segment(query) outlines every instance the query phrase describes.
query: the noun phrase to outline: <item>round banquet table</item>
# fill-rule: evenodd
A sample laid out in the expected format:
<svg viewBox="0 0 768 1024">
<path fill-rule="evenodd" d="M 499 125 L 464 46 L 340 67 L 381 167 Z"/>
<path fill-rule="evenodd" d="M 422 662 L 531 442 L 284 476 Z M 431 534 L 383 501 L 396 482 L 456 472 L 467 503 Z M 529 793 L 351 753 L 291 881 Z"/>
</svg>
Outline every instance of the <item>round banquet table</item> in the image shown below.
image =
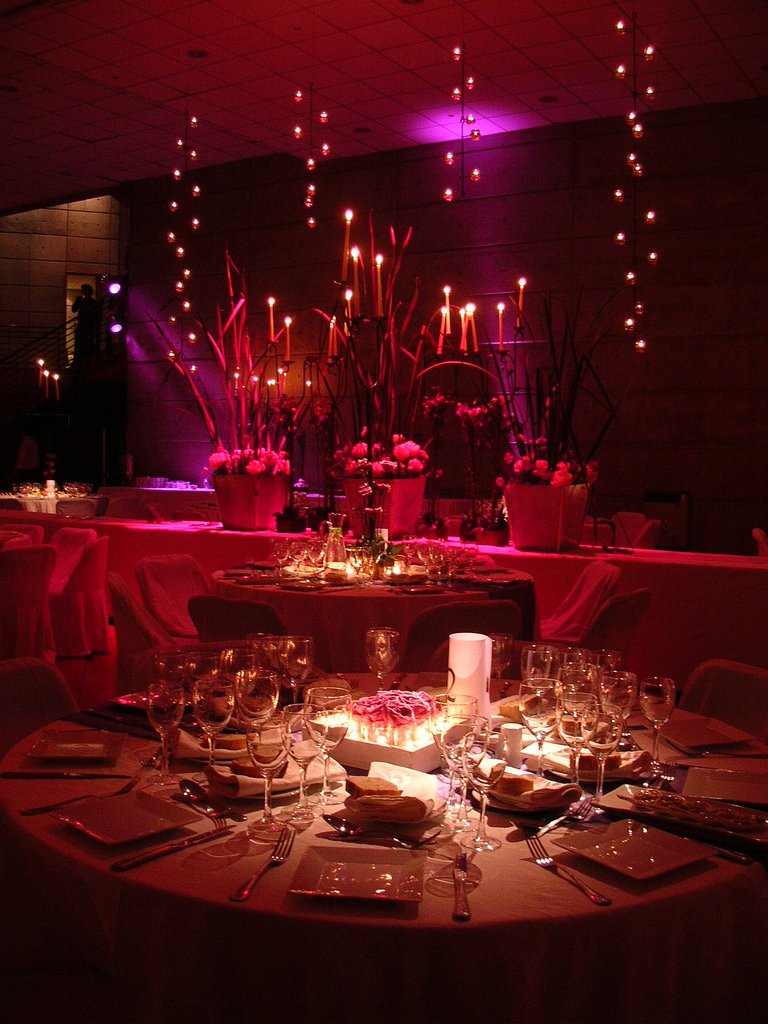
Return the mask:
<svg viewBox="0 0 768 1024">
<path fill-rule="evenodd" d="M 560 1024 L 580 1021 L 621 1023 L 758 1021 L 764 1012 L 764 975 L 768 954 L 768 880 L 764 864 L 744 866 L 713 858 L 673 872 L 654 882 L 639 883 L 549 846 L 614 901 L 609 908 L 596 907 L 567 882 L 536 866 L 507 814 L 491 813 L 491 831 L 503 841 L 500 851 L 477 856 L 470 870 L 477 885 L 470 893 L 471 922 L 453 922 L 449 846 L 444 857 L 357 845 L 373 862 L 417 858 L 424 863 L 425 884 L 422 902 L 381 902 L 310 897 L 288 893 L 297 868 L 309 847 L 343 857 L 346 846 L 319 838 L 317 825 L 298 835 L 289 862 L 264 874 L 247 903 L 233 903 L 227 898 L 266 857 L 265 846 L 249 843 L 242 823 L 228 836 L 118 874 L 109 865 L 127 850 L 98 843 L 49 815 L 22 817 L 18 809 L 82 792 L 111 792 L 119 781 L 0 780 L 0 857 L 5 943 L 11 943 L 15 962 L 23 963 L 30 943 L 46 967 L 63 954 L 106 971 L 113 977 L 116 1020 L 130 1024 L 341 1021 L 398 1022 L 498 1021 L 514 1024 Z M 149 741 L 127 735 L 115 769 L 133 773 Z M 21 767 L 35 735 L 15 747 L 2 761 L 4 771 Z M 202 817 L 186 828 L 199 832 L 211 827 Z"/>
<path fill-rule="evenodd" d="M 515 601 L 521 609 L 522 624 L 518 639 L 532 639 L 535 614 L 535 599 L 533 579 L 528 573 L 513 571 L 505 575 L 506 583 L 455 587 L 416 587 L 407 589 L 389 585 L 345 586 L 314 590 L 271 582 L 255 583 L 231 578 L 225 569 L 212 574 L 212 592 L 216 595 L 232 599 L 268 602 L 277 610 L 291 632 L 311 634 L 315 640 L 315 662 L 326 671 L 363 672 L 367 670 L 365 655 L 365 633 L 370 628 L 385 626 L 398 630 L 404 642 L 410 624 L 419 613 L 434 606 L 436 602 L 486 600 L 490 595 Z"/>
</svg>

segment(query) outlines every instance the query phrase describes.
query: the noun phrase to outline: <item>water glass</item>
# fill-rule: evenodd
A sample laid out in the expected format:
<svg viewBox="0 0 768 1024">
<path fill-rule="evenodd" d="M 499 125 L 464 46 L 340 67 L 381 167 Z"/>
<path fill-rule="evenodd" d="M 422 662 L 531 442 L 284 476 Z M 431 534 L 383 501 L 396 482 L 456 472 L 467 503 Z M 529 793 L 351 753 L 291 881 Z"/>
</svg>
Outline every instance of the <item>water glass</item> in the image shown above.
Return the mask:
<svg viewBox="0 0 768 1024">
<path fill-rule="evenodd" d="M 206 659 L 198 665 L 202 673 L 193 680 L 193 709 L 196 722 L 208 738 L 209 744 L 209 766 L 215 766 L 216 740 L 218 736 L 230 722 L 235 707 L 235 693 L 234 680 L 219 671 L 219 659 L 214 654 L 206 672 Z"/>
<path fill-rule="evenodd" d="M 579 785 L 579 757 L 584 744 L 583 726 L 586 715 L 595 713 L 597 709 L 597 699 L 593 691 L 564 691 L 558 696 L 556 713 L 558 733 L 563 741 L 569 747 L 570 757 L 570 779 L 574 784 Z"/>
<path fill-rule="evenodd" d="M 252 765 L 257 775 L 264 780 L 264 807 L 262 817 L 248 827 L 248 836 L 257 841 L 272 842 L 285 826 L 283 822 L 278 821 L 273 814 L 271 803 L 273 779 L 283 767 L 288 756 L 288 750 L 284 741 L 279 718 L 274 716 L 267 721 L 253 726 L 246 734 L 248 754 Z"/>
<path fill-rule="evenodd" d="M 461 837 L 460 844 L 478 852 L 493 852 L 501 847 L 501 842 L 487 834 L 487 804 L 488 794 L 496 776 L 484 770 L 483 763 L 488 755 L 488 745 L 491 733 L 491 725 L 489 719 L 481 716 L 476 716 L 468 720 L 469 727 L 463 738 L 461 749 L 462 757 L 462 770 L 475 790 L 480 796 L 480 811 L 478 824 L 474 835 Z"/>
<path fill-rule="evenodd" d="M 561 655 L 559 649 L 552 645 L 532 643 L 523 645 L 521 649 L 521 657 L 520 666 L 522 679 L 526 680 L 533 676 L 556 678 L 560 669 Z"/>
<path fill-rule="evenodd" d="M 455 749 L 455 741 L 461 738 L 461 729 L 456 729 L 457 723 L 477 715 L 478 706 L 476 698 L 466 695 L 441 694 L 435 697 L 438 709 L 431 722 L 431 733 L 448 770 L 448 789 L 447 812 L 453 819 L 454 831 L 462 831 L 471 827 L 468 817 L 466 799 L 466 783 L 456 792 L 455 786 L 458 775 L 457 756 L 460 763 L 460 752 Z"/>
<path fill-rule="evenodd" d="M 317 743 L 323 762 L 323 785 L 318 801 L 323 806 L 327 806 L 336 802 L 329 780 L 330 753 L 345 738 L 351 715 L 352 703 L 350 691 L 344 687 L 322 686 L 313 686 L 308 688 L 305 694 L 305 702 L 308 706 L 306 722 L 310 737 Z"/>
<path fill-rule="evenodd" d="M 280 636 L 277 641 L 277 654 L 280 665 L 288 679 L 294 703 L 298 701 L 298 693 L 300 685 L 305 681 L 312 669 L 314 658 L 314 642 L 312 637 L 295 635 Z"/>
<path fill-rule="evenodd" d="M 308 766 L 321 752 L 319 743 L 311 736 L 307 722 L 310 706 L 306 704 L 291 704 L 282 709 L 281 724 L 282 734 L 289 758 L 299 767 L 299 796 L 298 803 L 287 818 L 294 824 L 300 826 L 308 826 L 314 818 L 314 812 L 308 801 L 306 791 L 306 777 Z"/>
<path fill-rule="evenodd" d="M 400 633 L 396 630 L 384 627 L 378 627 L 367 630 L 365 641 L 365 652 L 369 669 L 376 674 L 378 688 L 383 690 L 385 675 L 394 669 L 399 659 L 400 653 L 399 649 Z"/>
<path fill-rule="evenodd" d="M 618 670 L 604 670 L 600 678 L 599 691 L 601 700 L 615 705 L 621 708 L 625 721 L 625 727 L 620 746 L 624 749 L 634 749 L 634 742 L 626 726 L 627 720 L 638 698 L 638 682 L 637 675 L 631 672 Z"/>
<path fill-rule="evenodd" d="M 531 677 L 521 684 L 519 706 L 522 720 L 536 740 L 538 747 L 538 759 L 537 776 L 543 776 L 543 746 L 545 738 L 554 728 L 556 724 L 557 697 L 554 679 L 539 677 Z"/>
<path fill-rule="evenodd" d="M 605 701 L 603 704 L 585 712 L 583 720 L 583 733 L 586 746 L 596 759 L 598 767 L 595 801 L 599 802 L 604 792 L 604 781 L 606 761 L 609 754 L 617 748 L 623 731 L 624 719 L 620 708 Z"/>
<path fill-rule="evenodd" d="M 667 677 L 654 676 L 642 679 L 639 692 L 641 710 L 653 729 L 653 741 L 651 770 L 653 774 L 659 774 L 662 766 L 658 758 L 658 747 L 661 728 L 668 722 L 675 705 L 676 689 L 674 681 Z"/>
<path fill-rule="evenodd" d="M 513 635 L 502 633 L 488 633 L 492 643 L 491 677 L 496 681 L 498 689 L 501 690 L 501 678 L 511 663 L 514 650 L 515 639 Z"/>
<path fill-rule="evenodd" d="M 176 650 L 158 652 L 154 658 L 154 673 L 152 681 L 147 690 L 147 714 L 149 722 L 161 738 L 161 762 L 159 780 L 163 784 L 173 781 L 170 771 L 170 737 L 181 721 L 185 708 L 186 696 L 185 685 L 187 678 L 187 655 Z"/>
</svg>

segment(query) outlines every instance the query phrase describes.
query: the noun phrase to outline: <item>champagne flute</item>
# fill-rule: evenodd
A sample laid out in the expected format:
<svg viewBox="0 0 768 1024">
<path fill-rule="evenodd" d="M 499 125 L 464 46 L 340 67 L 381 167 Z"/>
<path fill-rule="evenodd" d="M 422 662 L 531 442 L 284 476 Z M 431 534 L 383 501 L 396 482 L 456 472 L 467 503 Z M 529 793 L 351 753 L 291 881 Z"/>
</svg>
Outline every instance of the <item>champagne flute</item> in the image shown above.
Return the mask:
<svg viewBox="0 0 768 1024">
<path fill-rule="evenodd" d="M 292 693 L 293 703 L 298 702 L 298 693 L 300 685 L 307 677 L 312 669 L 314 657 L 314 642 L 312 637 L 295 635 L 280 636 L 277 641 L 277 654 L 280 665 L 287 676 Z"/>
<path fill-rule="evenodd" d="M 606 701 L 620 707 L 624 716 L 625 726 L 619 747 L 626 750 L 633 749 L 635 745 L 626 723 L 638 697 L 638 680 L 636 674 L 628 671 L 610 670 L 604 670 L 600 676 L 599 689 L 601 700 Z"/>
<path fill-rule="evenodd" d="M 480 795 L 480 811 L 478 824 L 474 835 L 462 837 L 460 844 L 478 852 L 493 852 L 501 847 L 501 842 L 487 834 L 487 804 L 488 794 L 499 770 L 503 772 L 503 766 L 498 766 L 496 773 L 489 772 L 483 769 L 483 762 L 487 756 L 491 727 L 490 719 L 480 716 L 476 716 L 468 720 L 469 727 L 463 738 L 462 747 L 462 771 L 466 773 L 474 788 Z"/>
<path fill-rule="evenodd" d="M 667 677 L 654 676 L 643 679 L 640 685 L 640 704 L 642 712 L 649 722 L 653 730 L 653 741 L 651 767 L 651 772 L 655 775 L 661 774 L 662 766 L 658 756 L 658 747 L 661 728 L 669 721 L 675 704 L 676 689 L 674 681 Z"/>
<path fill-rule="evenodd" d="M 601 706 L 585 711 L 583 719 L 584 740 L 588 749 L 597 760 L 597 782 L 594 799 L 596 803 L 602 799 L 604 791 L 604 781 L 606 761 L 609 754 L 617 748 L 623 731 L 624 718 L 620 708 L 604 701 Z"/>
<path fill-rule="evenodd" d="M 365 640 L 365 652 L 369 669 L 376 674 L 378 688 L 383 690 L 385 675 L 394 669 L 399 659 L 399 649 L 400 633 L 396 630 L 384 627 L 378 627 L 367 630 Z"/>
<path fill-rule="evenodd" d="M 532 677 L 522 683 L 520 689 L 520 713 L 524 723 L 535 738 L 538 746 L 538 759 L 537 776 L 543 777 L 543 741 L 556 725 L 557 698 L 554 679 L 539 677 Z"/>
<path fill-rule="evenodd" d="M 193 709 L 196 722 L 209 739 L 209 768 L 216 765 L 216 739 L 231 720 L 235 705 L 235 691 L 232 679 L 219 671 L 219 655 L 206 653 L 198 661 L 198 675 L 193 682 Z"/>
<path fill-rule="evenodd" d="M 318 802 L 324 807 L 337 802 L 333 794 L 329 779 L 330 753 L 343 739 L 348 729 L 351 714 L 352 704 L 350 691 L 344 687 L 321 686 L 309 687 L 305 696 L 309 707 L 306 722 L 310 737 L 318 744 L 323 762 L 323 783 Z"/>
<path fill-rule="evenodd" d="M 316 740 L 311 736 L 307 722 L 310 706 L 306 704 L 291 704 L 282 709 L 281 724 L 282 734 L 289 758 L 299 767 L 299 802 L 288 816 L 288 820 L 299 826 L 307 826 L 314 820 L 314 813 L 307 798 L 306 789 L 306 777 L 308 766 L 320 753 L 320 747 Z"/>
<path fill-rule="evenodd" d="M 283 822 L 278 821 L 273 813 L 271 804 L 273 779 L 283 767 L 288 757 L 288 750 L 284 741 L 279 716 L 273 716 L 269 720 L 252 724 L 246 735 L 247 747 L 250 760 L 258 776 L 264 780 L 264 800 L 262 817 L 248 827 L 248 836 L 257 841 L 272 842 L 285 826 Z"/>
<path fill-rule="evenodd" d="M 570 777 L 573 784 L 579 785 L 579 757 L 584 744 L 583 725 L 585 715 L 596 712 L 597 706 L 597 698 L 591 691 L 566 691 L 561 693 L 557 700 L 557 726 L 559 735 L 569 748 L 570 754 Z"/>
<path fill-rule="evenodd" d="M 172 733 L 180 724 L 185 708 L 186 695 L 184 686 L 187 676 L 187 655 L 178 651 L 159 651 L 154 658 L 154 677 L 147 690 L 147 713 L 148 719 L 154 730 L 159 734 L 161 742 L 161 760 L 159 782 L 165 784 L 175 781 L 169 766 L 170 760 L 169 741 Z"/>
</svg>

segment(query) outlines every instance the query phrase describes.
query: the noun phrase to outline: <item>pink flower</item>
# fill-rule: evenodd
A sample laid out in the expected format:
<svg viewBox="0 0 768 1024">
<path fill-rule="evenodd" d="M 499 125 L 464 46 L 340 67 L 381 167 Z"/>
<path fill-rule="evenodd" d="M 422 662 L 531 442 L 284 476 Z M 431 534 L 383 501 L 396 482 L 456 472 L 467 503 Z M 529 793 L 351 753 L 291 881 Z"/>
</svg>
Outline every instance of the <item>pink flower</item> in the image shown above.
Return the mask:
<svg viewBox="0 0 768 1024">
<path fill-rule="evenodd" d="M 372 462 L 372 472 L 374 477 L 383 477 L 385 474 L 385 468 L 383 462 Z"/>
<path fill-rule="evenodd" d="M 216 471 L 229 462 L 229 457 L 227 453 L 223 451 L 218 451 L 209 456 L 209 465 L 212 470 Z"/>
<path fill-rule="evenodd" d="M 419 458 L 411 458 L 407 464 L 407 471 L 414 475 L 420 475 L 424 470 L 424 464 Z"/>
<path fill-rule="evenodd" d="M 366 443 L 362 442 L 359 442 L 351 448 L 350 454 L 354 457 L 359 459 L 363 459 L 367 458 L 368 452 L 368 447 Z"/>
<path fill-rule="evenodd" d="M 259 460 L 252 459 L 246 463 L 245 468 L 246 473 L 252 475 L 259 475 L 265 472 L 266 466 Z"/>
</svg>

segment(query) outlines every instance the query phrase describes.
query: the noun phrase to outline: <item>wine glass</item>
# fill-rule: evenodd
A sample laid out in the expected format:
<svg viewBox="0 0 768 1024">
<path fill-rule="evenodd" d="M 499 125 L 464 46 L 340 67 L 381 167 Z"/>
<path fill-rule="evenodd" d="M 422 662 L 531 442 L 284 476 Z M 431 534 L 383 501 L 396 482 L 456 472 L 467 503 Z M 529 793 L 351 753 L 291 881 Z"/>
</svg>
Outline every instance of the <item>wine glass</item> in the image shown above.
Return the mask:
<svg viewBox="0 0 768 1024">
<path fill-rule="evenodd" d="M 314 657 L 314 642 L 312 637 L 296 635 L 280 636 L 277 641 L 277 654 L 280 666 L 287 676 L 292 693 L 294 703 L 298 702 L 298 693 L 300 684 L 306 679 L 312 668 Z"/>
<path fill-rule="evenodd" d="M 598 695 L 599 689 L 600 669 L 593 663 L 582 663 L 561 668 L 557 689 L 559 693 L 582 691 L 588 691 Z"/>
<path fill-rule="evenodd" d="M 533 643 L 523 645 L 521 652 L 521 679 L 526 680 L 532 676 L 556 678 L 560 668 L 561 658 L 559 649 L 551 645 Z"/>
<path fill-rule="evenodd" d="M 272 554 L 278 566 L 279 575 L 286 575 L 288 566 L 292 559 L 292 551 L 290 538 L 277 537 L 272 540 Z"/>
<path fill-rule="evenodd" d="M 467 720 L 469 727 L 464 735 L 461 747 L 463 767 L 459 770 L 466 773 L 473 787 L 480 795 L 480 813 L 475 835 L 461 837 L 460 844 L 478 852 L 491 852 L 501 847 L 500 840 L 487 835 L 487 800 L 490 789 L 498 773 L 494 774 L 483 769 L 483 763 L 487 756 L 491 727 L 490 719 L 480 716 L 475 716 Z M 502 772 L 504 767 L 497 766 Z"/>
<path fill-rule="evenodd" d="M 219 672 L 219 655 L 207 652 L 197 659 L 197 674 L 193 681 L 193 709 L 196 722 L 209 739 L 209 767 L 215 766 L 216 746 L 216 739 L 230 721 L 235 707 L 235 692 L 233 680 L 224 673 Z"/>
<path fill-rule="evenodd" d="M 187 655 L 177 651 L 161 651 L 154 656 L 154 673 L 153 678 L 147 690 L 147 713 L 148 719 L 154 730 L 159 734 L 161 742 L 161 762 L 158 780 L 162 785 L 174 781 L 169 765 L 170 760 L 169 745 L 170 736 L 180 723 L 184 712 L 186 699 L 185 684 L 187 677 Z"/>
<path fill-rule="evenodd" d="M 658 747 L 661 728 L 668 722 L 674 708 L 675 702 L 676 690 L 674 681 L 667 677 L 654 676 L 642 679 L 639 692 L 641 709 L 653 729 L 653 744 L 652 751 L 651 772 L 657 776 L 661 771 L 662 766 L 658 758 Z"/>
<path fill-rule="evenodd" d="M 462 782 L 458 795 L 455 791 L 455 784 L 461 759 L 461 751 L 457 745 L 464 734 L 460 726 L 461 721 L 477 715 L 477 699 L 468 695 L 439 694 L 436 698 L 438 709 L 431 723 L 432 736 L 446 764 L 449 773 L 447 811 L 454 817 L 454 831 L 462 831 L 471 827 L 467 813 L 466 796 L 467 782 Z"/>
<path fill-rule="evenodd" d="M 597 708 L 597 699 L 594 693 L 587 691 L 577 691 L 562 691 L 557 700 L 557 726 L 559 735 L 569 748 L 570 756 L 570 779 L 574 784 L 579 785 L 579 757 L 584 744 L 583 727 L 584 718 L 586 714 L 595 712 Z"/>
<path fill-rule="evenodd" d="M 244 652 L 239 659 L 234 681 L 236 714 L 239 722 L 247 733 L 260 727 L 272 717 L 276 709 L 280 692 L 280 676 L 273 670 L 261 664 L 256 654 Z"/>
<path fill-rule="evenodd" d="M 538 747 L 538 759 L 537 776 L 543 776 L 543 741 L 556 725 L 556 713 L 557 705 L 555 680 L 543 677 L 530 677 L 527 681 L 521 682 L 519 707 L 523 722 L 536 739 Z"/>
<path fill-rule="evenodd" d="M 585 711 L 583 717 L 583 732 L 585 744 L 597 761 L 597 781 L 594 800 L 598 803 L 603 796 L 606 760 L 609 754 L 617 748 L 622 735 L 624 720 L 621 709 L 615 705 L 604 702 L 601 706 Z"/>
<path fill-rule="evenodd" d="M 310 706 L 305 704 L 291 704 L 283 708 L 281 719 L 282 736 L 290 759 L 299 767 L 299 796 L 298 803 L 287 819 L 299 826 L 309 825 L 315 817 L 306 795 L 306 777 L 308 765 L 320 754 L 320 746 L 310 733 L 307 721 Z"/>
<path fill-rule="evenodd" d="M 626 725 L 628 717 L 634 706 L 638 696 L 638 680 L 636 674 L 628 671 L 610 670 L 605 670 L 600 677 L 599 688 L 601 701 L 606 701 L 620 707 L 624 716 L 625 726 L 620 745 L 624 749 L 634 749 L 634 743 Z"/>
<path fill-rule="evenodd" d="M 271 804 L 273 779 L 284 765 L 288 755 L 288 750 L 284 740 L 279 716 L 274 715 L 266 721 L 253 723 L 246 734 L 247 747 L 250 760 L 257 775 L 264 780 L 264 800 L 262 817 L 248 827 L 248 836 L 257 841 L 272 841 L 285 826 L 283 822 L 278 821 L 273 813 Z"/>
<path fill-rule="evenodd" d="M 498 688 L 497 692 L 501 691 L 501 680 L 504 673 L 511 663 L 515 639 L 513 635 L 502 633 L 489 633 L 492 644 L 491 677 L 495 680 Z"/>
<path fill-rule="evenodd" d="M 394 629 L 383 627 L 378 627 L 367 630 L 365 640 L 365 652 L 369 669 L 376 674 L 378 689 L 383 689 L 385 675 L 395 667 L 399 659 L 399 649 L 400 633 Z"/>
<path fill-rule="evenodd" d="M 310 737 L 318 744 L 323 761 L 323 783 L 318 802 L 324 807 L 336 802 L 329 780 L 330 752 L 343 740 L 348 728 L 351 714 L 352 704 L 350 691 L 344 687 L 322 686 L 314 686 L 307 689 L 305 698 L 308 708 L 306 722 Z"/>
</svg>

